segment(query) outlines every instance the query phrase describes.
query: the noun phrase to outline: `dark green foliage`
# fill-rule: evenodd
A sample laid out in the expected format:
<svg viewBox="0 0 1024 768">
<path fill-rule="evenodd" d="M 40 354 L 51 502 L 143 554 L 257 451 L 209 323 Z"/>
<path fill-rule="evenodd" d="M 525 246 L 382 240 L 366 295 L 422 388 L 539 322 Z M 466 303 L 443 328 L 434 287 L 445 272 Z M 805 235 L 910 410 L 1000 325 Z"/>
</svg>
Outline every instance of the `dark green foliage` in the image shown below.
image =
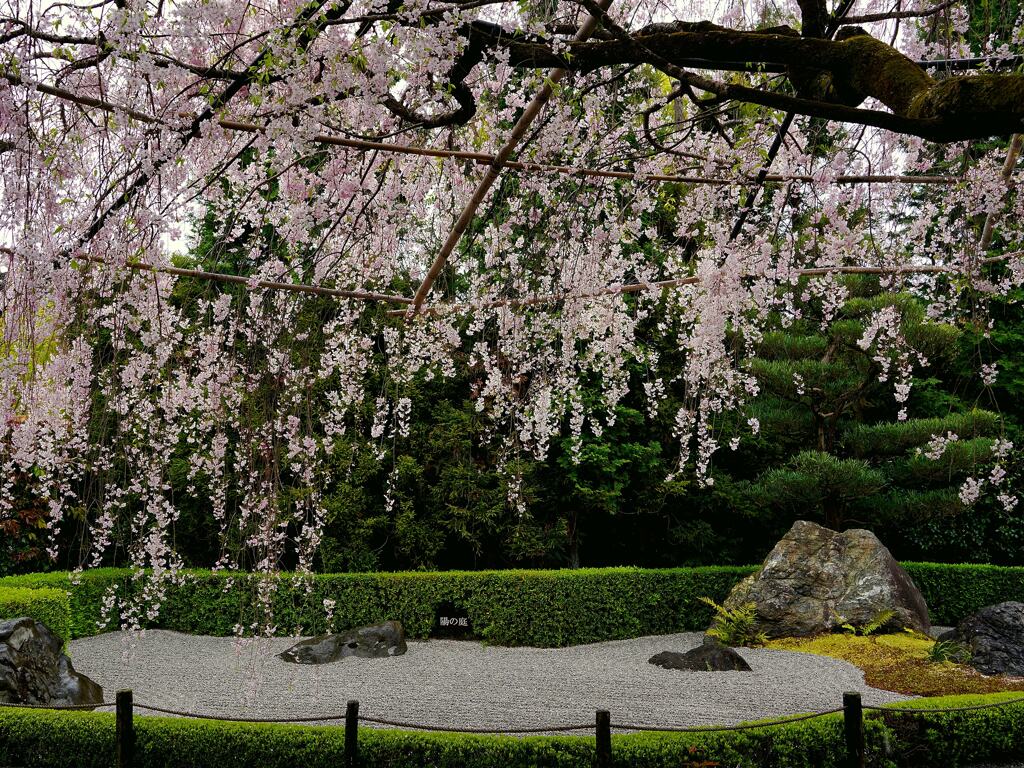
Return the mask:
<svg viewBox="0 0 1024 768">
<path fill-rule="evenodd" d="M 333 629 L 340 630 L 392 619 L 401 621 L 411 637 L 428 637 L 439 606 L 448 602 L 465 607 L 475 631 L 485 640 L 500 645 L 563 646 L 648 635 L 703 630 L 709 626 L 714 612 L 699 599 L 705 595 L 720 603 L 736 583 L 755 569 L 751 566 L 662 569 L 611 568 L 550 571 L 508 571 L 317 574 L 306 578 L 283 574 L 274 597 L 274 620 L 280 635 L 326 632 L 324 598 L 335 600 Z M 180 585 L 168 584 L 167 597 L 153 626 L 196 634 L 225 636 L 257 619 L 254 576 L 190 571 Z M 1024 600 L 1024 567 L 906 563 L 905 569 L 924 594 L 934 624 L 953 624 L 982 607 L 1006 600 Z M 77 576 L 75 585 L 62 572 L 0 578 L 0 606 L 5 592 L 27 593 L 34 589 L 46 594 L 41 604 L 50 616 L 63 609 L 72 639 L 100 633 L 101 603 L 107 588 L 116 583 L 120 593 L 133 588 L 127 570 L 99 569 Z"/>
<path fill-rule="evenodd" d="M 431 632 L 438 608 L 447 601 L 465 607 L 474 628 L 485 640 L 501 645 L 562 646 L 641 636 L 705 629 L 712 612 L 697 599 L 705 594 L 721 601 L 736 582 L 754 570 L 750 567 L 710 567 L 690 569 L 645 570 L 628 568 L 549 571 L 329 574 L 318 574 L 306 579 L 282 575 L 274 600 L 274 621 L 280 634 L 325 632 L 323 599 L 335 600 L 333 628 L 342 629 L 393 619 L 401 621 L 410 637 L 426 637 Z M 197 634 L 223 636 L 232 634 L 236 623 L 246 627 L 257 618 L 254 576 L 192 571 L 180 585 L 170 585 L 154 626 Z M 116 583 L 121 594 L 132 588 L 126 570 L 100 569 L 85 574 L 71 590 L 70 603 L 72 637 L 90 636 L 99 632 L 102 599 L 107 588 Z M 70 585 L 64 573 L 0 579 L 3 586 L 39 586 Z"/>
<path fill-rule="evenodd" d="M 857 424 L 844 434 L 843 442 L 849 452 L 855 457 L 900 455 L 925 443 L 934 435 L 951 431 L 964 439 L 980 435 L 998 434 L 1001 420 L 998 414 L 976 409 L 961 413 L 954 413 L 942 418 L 926 418 L 912 419 L 902 422 L 875 424 Z"/>
<path fill-rule="evenodd" d="M 907 404 L 910 418 L 899 419 L 890 381 L 880 381 L 884 373 L 873 349 L 863 350 L 858 343 L 873 312 L 888 308 L 898 310 L 902 334 L 935 365 L 949 367 L 961 335 L 957 328 L 925 319 L 922 302 L 908 294 L 883 291 L 874 278 L 855 277 L 843 282 L 850 295 L 831 320 L 814 301 L 799 320 L 765 335 L 749 365 L 763 391 L 751 409 L 761 419 L 762 437 L 756 449 L 772 463 L 755 478 L 741 468 L 738 473 L 763 517 L 780 521 L 770 536 L 777 537 L 794 519 L 812 519 L 834 528 L 869 527 L 887 543 L 906 527 L 971 514 L 959 500 L 958 487 L 973 472 L 982 472 L 991 459 L 992 438 L 1001 434 L 1003 420 L 998 414 L 973 408 L 951 396 L 942 410 L 929 412 L 918 403 Z M 933 435 L 959 435 L 938 460 L 921 455 Z"/>
<path fill-rule="evenodd" d="M 957 712 L 917 714 L 885 714 L 884 719 L 893 736 L 894 758 L 897 765 L 909 768 L 931 768 L 935 766 L 963 766 L 981 763 L 1019 762 L 1024 756 L 1024 702 L 1001 707 Z M 914 709 L 931 710 L 974 706 L 1021 699 L 1020 693 L 1009 692 L 985 695 L 965 695 L 920 699 L 909 703 Z"/>
<path fill-rule="evenodd" d="M 195 721 L 172 718 L 135 717 L 137 768 L 335 768 L 344 762 L 344 728 Z M 706 760 L 737 768 L 839 768 L 844 765 L 845 747 L 840 714 L 792 724 L 717 733 L 650 733 L 612 736 L 613 765 L 619 768 L 680 768 Z M 869 768 L 909 768 L 928 765 L 960 766 L 973 761 L 1024 757 L 1024 705 L 1013 704 L 1002 707 L 956 713 L 903 714 L 869 712 L 864 724 Z M 589 768 L 595 759 L 593 736 L 525 737 L 385 731 L 364 728 L 359 731 L 360 760 L 363 768 Z M 39 768 L 108 768 L 114 761 L 114 715 L 107 713 L 67 713 L 14 709 L 0 710 L 0 764 Z M 921 710 L 1001 702 L 1014 698 L 1014 693 L 985 696 L 962 696 L 912 702 Z"/>
<path fill-rule="evenodd" d="M 51 588 L 34 589 L 11 586 L 0 586 L 0 621 L 27 616 L 43 623 L 56 635 L 66 641 L 72 638 L 70 622 L 70 614 L 68 593 L 61 589 Z"/>
<path fill-rule="evenodd" d="M 829 453 L 818 451 L 801 451 L 784 467 L 771 470 L 759 479 L 755 492 L 777 507 L 789 511 L 795 519 L 808 516 L 824 520 L 827 525 L 835 525 L 839 522 L 858 517 L 857 512 L 869 506 L 869 501 L 885 487 L 887 481 L 885 475 L 862 460 L 838 458 Z"/>
<path fill-rule="evenodd" d="M 575 568 L 580 566 L 581 524 L 597 534 L 616 514 L 644 514 L 655 510 L 686 488 L 683 484 L 665 482 L 668 471 L 660 443 L 646 426 L 643 413 L 621 405 L 616 411 L 615 425 L 603 431 L 600 438 L 588 433 L 582 436 L 576 454 L 572 450 L 573 438 L 563 438 L 558 441 L 553 461 L 546 463 L 540 474 L 540 479 L 550 490 L 554 507 L 565 526 L 569 566 Z"/>
<path fill-rule="evenodd" d="M 938 625 L 954 625 L 967 616 L 983 607 L 1010 600 L 1024 601 L 1024 567 L 1005 567 L 971 564 L 958 565 L 927 563 L 902 563 L 905 569 L 922 593 L 929 608 L 932 623 Z"/>
</svg>

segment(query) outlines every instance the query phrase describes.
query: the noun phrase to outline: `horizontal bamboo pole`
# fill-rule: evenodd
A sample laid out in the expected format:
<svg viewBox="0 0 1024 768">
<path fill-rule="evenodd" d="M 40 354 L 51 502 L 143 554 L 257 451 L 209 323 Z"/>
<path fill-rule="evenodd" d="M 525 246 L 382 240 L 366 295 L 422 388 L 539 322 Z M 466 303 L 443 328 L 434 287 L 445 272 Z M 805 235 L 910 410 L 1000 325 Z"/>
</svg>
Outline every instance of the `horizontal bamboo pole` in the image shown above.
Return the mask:
<svg viewBox="0 0 1024 768">
<path fill-rule="evenodd" d="M 105 266 L 119 266 L 141 271 L 155 272 L 220 282 L 251 285 L 262 288 L 354 299 L 411 305 L 413 300 L 409 297 L 371 292 L 337 289 L 305 284 L 261 280 L 253 282 L 244 277 L 208 271 L 156 265 L 140 262 L 114 263 L 99 257 L 81 256 L 77 259 Z M 519 307 L 576 299 L 596 298 L 609 295 L 617 295 L 696 284 L 699 280 L 695 276 L 661 281 L 612 286 L 596 291 L 580 294 L 567 293 L 542 295 L 518 299 L 496 300 L 474 304 L 438 304 L 421 309 L 421 314 L 486 309 L 504 306 Z M 798 276 L 817 277 L 832 274 L 916 274 L 953 272 L 953 268 L 941 265 L 920 265 L 892 268 L 856 266 L 809 268 L 797 271 Z M 981 259 L 980 264 L 993 263 L 1024 255 L 1023 251 Z M 408 310 L 389 310 L 388 315 L 404 316 Z M 0 245 L 0 252 L 14 256 L 15 250 Z"/>
<path fill-rule="evenodd" d="M 454 303 L 438 304 L 421 308 L 420 314 L 473 311 L 502 307 L 519 307 L 553 303 L 561 301 L 587 299 L 680 287 L 700 283 L 700 278 L 693 276 L 652 282 L 611 286 L 591 292 L 579 293 L 546 294 L 518 299 L 496 300 L 478 303 L 458 304 Z M 955 272 L 954 268 L 942 265 L 914 265 L 892 268 L 861 266 L 845 266 L 798 269 L 795 274 L 801 277 L 819 277 L 837 274 L 862 274 L 885 275 L 942 273 Z M 980 263 L 993 263 L 1024 255 L 1023 251 L 982 259 Z M 406 310 L 391 310 L 387 313 L 392 316 L 406 316 Z"/>
<path fill-rule="evenodd" d="M 120 267 L 135 270 L 208 280 L 215 282 L 228 283 L 268 289 L 359 300 L 404 304 L 412 304 L 412 298 L 373 292 L 341 289 L 298 283 L 289 283 L 277 281 L 257 280 L 241 276 L 209 271 L 157 265 L 141 262 L 130 262 L 120 263 L 94 256 L 82 255 L 73 258 L 76 260 L 115 268 Z M 0 246 L 0 251 L 13 256 L 17 253 L 8 247 Z"/>
<path fill-rule="evenodd" d="M 664 183 L 670 182 L 726 186 L 748 184 L 754 177 L 728 178 L 670 174 L 639 175 L 631 171 L 584 168 L 560 165 L 506 161 L 503 167 L 526 172 L 577 175 L 598 178 L 613 178 Z M 370 151 L 378 151 L 431 157 L 465 159 L 488 167 L 497 160 L 497 155 L 470 151 L 437 149 L 319 134 L 311 138 L 314 143 Z M 66 90 L 42 84 L 28 85 L 39 92 L 88 107 L 114 114 L 120 113 L 146 124 L 162 124 L 161 120 L 136 110 L 91 97 L 82 96 Z M 888 183 L 920 184 L 955 184 L 963 180 L 955 176 L 933 175 L 870 175 L 839 175 L 827 181 L 836 184 Z M 216 124 L 227 130 L 251 133 L 259 133 L 263 128 L 256 124 L 224 118 Z M 772 182 L 796 181 L 813 182 L 815 177 L 803 174 L 769 174 L 764 180 Z M 26 85 L 18 76 L 4 72 L 4 78 L 15 85 Z"/>
<path fill-rule="evenodd" d="M 753 180 L 753 175 L 734 178 L 670 174 L 639 174 L 631 171 L 599 169 L 552 164 L 507 161 L 502 163 L 502 167 L 528 172 L 560 174 L 642 181 L 668 182 L 730 186 L 744 185 Z M 497 155 L 471 151 L 437 149 L 319 134 L 312 138 L 312 142 L 369 151 L 376 151 L 450 159 L 463 159 L 489 166 L 497 160 Z M 940 175 L 895 175 L 866 174 L 862 175 L 839 175 L 825 182 L 836 184 L 889 183 L 950 185 L 963 181 L 960 177 Z M 222 120 L 218 124 L 225 129 L 253 133 L 261 131 L 260 127 L 254 124 L 231 120 Z M 806 174 L 768 174 L 764 180 L 772 182 L 798 181 L 813 182 L 816 177 Z"/>
</svg>

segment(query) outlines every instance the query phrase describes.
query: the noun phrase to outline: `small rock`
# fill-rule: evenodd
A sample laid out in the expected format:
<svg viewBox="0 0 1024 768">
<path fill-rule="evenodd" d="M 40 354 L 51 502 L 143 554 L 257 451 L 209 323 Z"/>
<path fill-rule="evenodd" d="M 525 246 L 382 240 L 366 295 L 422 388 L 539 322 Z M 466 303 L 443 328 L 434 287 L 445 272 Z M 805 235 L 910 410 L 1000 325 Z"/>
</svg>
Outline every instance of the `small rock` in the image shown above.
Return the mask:
<svg viewBox="0 0 1024 768">
<path fill-rule="evenodd" d="M 407 649 L 404 630 L 400 622 L 388 621 L 381 624 L 354 629 L 342 633 L 321 635 L 298 643 L 277 655 L 285 661 L 302 664 L 318 664 L 334 662 L 346 657 L 381 658 L 405 654 Z"/>
<path fill-rule="evenodd" d="M 750 666 L 736 651 L 710 636 L 706 636 L 702 645 L 687 652 L 663 651 L 651 657 L 649 663 L 668 669 L 696 671 L 751 671 Z"/>
<path fill-rule="evenodd" d="M 90 678 L 75 671 L 68 656 L 62 653 L 63 642 L 42 623 L 30 618 L 25 617 L 0 622 L 0 702 L 17 704 L 66 705 L 97 705 L 103 702 L 103 688 Z"/>
<path fill-rule="evenodd" d="M 1006 674 L 1014 676 L 1024 676 L 1024 602 L 1009 601 L 983 608 L 965 619 L 953 630 L 942 635 L 939 639 L 960 642 L 969 648 L 971 653 L 970 665 L 984 674 Z"/>
</svg>

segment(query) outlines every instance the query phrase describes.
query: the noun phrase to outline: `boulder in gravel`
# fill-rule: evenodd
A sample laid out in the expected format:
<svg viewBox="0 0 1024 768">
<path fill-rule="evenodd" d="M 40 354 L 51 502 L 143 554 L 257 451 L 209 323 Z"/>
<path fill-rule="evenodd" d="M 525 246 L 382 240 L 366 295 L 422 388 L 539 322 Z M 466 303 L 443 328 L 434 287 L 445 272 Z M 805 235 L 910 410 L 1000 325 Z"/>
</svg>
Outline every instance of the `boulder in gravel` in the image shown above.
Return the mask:
<svg viewBox="0 0 1024 768">
<path fill-rule="evenodd" d="M 1024 602 L 1009 601 L 983 608 L 965 619 L 954 629 L 941 635 L 939 640 L 953 640 L 966 646 L 971 651 L 970 665 L 984 674 L 1006 674 L 1014 676 L 1024 676 Z"/>
<path fill-rule="evenodd" d="M 90 678 L 75 671 L 68 656 L 62 653 L 63 641 L 42 623 L 31 618 L 23 617 L 0 622 L 0 702 L 18 704 L 57 705 L 97 705 L 103 702 L 103 688 Z"/>
<path fill-rule="evenodd" d="M 663 651 L 651 657 L 649 663 L 668 669 L 696 671 L 751 671 L 750 666 L 736 651 L 710 636 L 705 636 L 703 644 L 687 652 Z"/>
<path fill-rule="evenodd" d="M 803 636 L 827 632 L 846 624 L 862 627 L 890 610 L 894 616 L 881 628 L 886 631 L 907 628 L 926 633 L 930 627 L 927 607 L 920 592 L 907 574 L 872 532 L 860 529 L 838 532 L 807 521 L 797 521 L 769 554 L 758 571 L 735 587 L 723 604 L 729 609 L 751 602 L 756 605 L 757 629 L 770 637 Z"/>
<path fill-rule="evenodd" d="M 298 643 L 277 655 L 287 662 L 303 664 L 318 664 L 334 662 L 346 657 L 379 658 L 405 654 L 407 649 L 404 630 L 400 622 L 388 621 L 381 624 L 353 629 L 342 633 L 322 635 Z"/>
</svg>

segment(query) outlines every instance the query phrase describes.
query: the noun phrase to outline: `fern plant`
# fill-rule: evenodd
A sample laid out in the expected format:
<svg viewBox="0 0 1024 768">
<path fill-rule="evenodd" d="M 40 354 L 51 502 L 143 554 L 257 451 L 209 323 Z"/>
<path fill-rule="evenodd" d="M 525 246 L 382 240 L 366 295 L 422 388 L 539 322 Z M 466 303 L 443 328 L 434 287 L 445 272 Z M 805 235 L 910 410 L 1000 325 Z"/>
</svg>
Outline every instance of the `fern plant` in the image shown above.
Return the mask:
<svg viewBox="0 0 1024 768">
<path fill-rule="evenodd" d="M 768 639 L 766 633 L 756 630 L 756 605 L 752 602 L 746 603 L 736 608 L 730 609 L 718 604 L 710 598 L 705 596 L 698 599 L 713 608 L 715 612 L 712 626 L 706 633 L 728 646 L 748 646 L 763 645 Z"/>
<path fill-rule="evenodd" d="M 877 631 L 891 620 L 897 614 L 891 610 L 885 610 L 880 612 L 868 622 L 862 625 L 854 625 L 850 623 L 842 623 L 841 628 L 849 634 L 857 636 L 869 636 Z"/>
</svg>

